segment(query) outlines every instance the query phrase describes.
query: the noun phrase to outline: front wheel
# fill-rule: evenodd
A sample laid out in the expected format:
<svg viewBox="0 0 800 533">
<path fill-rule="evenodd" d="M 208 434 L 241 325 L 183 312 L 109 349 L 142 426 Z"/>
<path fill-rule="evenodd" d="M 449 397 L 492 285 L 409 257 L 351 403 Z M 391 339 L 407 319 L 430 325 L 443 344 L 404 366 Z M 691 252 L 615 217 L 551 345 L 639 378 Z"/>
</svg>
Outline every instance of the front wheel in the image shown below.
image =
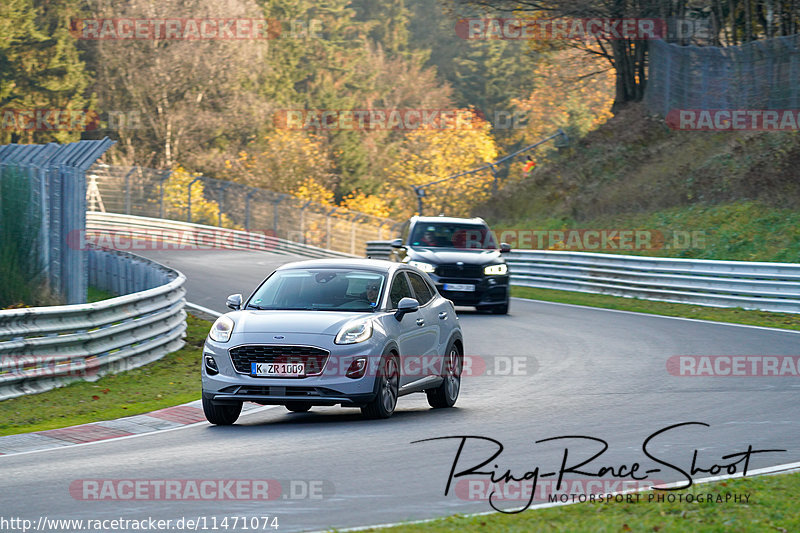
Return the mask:
<svg viewBox="0 0 800 533">
<path fill-rule="evenodd" d="M 491 308 L 491 313 L 496 314 L 504 315 L 508 314 L 509 308 L 509 303 L 507 300 L 504 304 L 498 305 Z"/>
<path fill-rule="evenodd" d="M 238 418 L 242 409 L 242 402 L 230 404 L 216 404 L 209 399 L 203 396 L 202 401 L 203 410 L 207 419 L 211 424 L 218 425 L 232 425 Z"/>
<path fill-rule="evenodd" d="M 458 345 L 454 343 L 449 346 L 445 357 L 442 377 L 443 381 L 440 386 L 435 389 L 427 390 L 426 392 L 429 405 L 434 408 L 444 408 L 451 407 L 455 404 L 459 394 L 460 388 L 461 375 L 463 367 L 463 355 Z"/>
<path fill-rule="evenodd" d="M 383 358 L 378 372 L 376 377 L 377 383 L 377 393 L 372 401 L 361 408 L 362 414 L 368 418 L 378 419 L 389 418 L 393 413 L 395 409 L 397 401 L 399 388 L 399 369 L 396 357 L 389 355 Z"/>
</svg>

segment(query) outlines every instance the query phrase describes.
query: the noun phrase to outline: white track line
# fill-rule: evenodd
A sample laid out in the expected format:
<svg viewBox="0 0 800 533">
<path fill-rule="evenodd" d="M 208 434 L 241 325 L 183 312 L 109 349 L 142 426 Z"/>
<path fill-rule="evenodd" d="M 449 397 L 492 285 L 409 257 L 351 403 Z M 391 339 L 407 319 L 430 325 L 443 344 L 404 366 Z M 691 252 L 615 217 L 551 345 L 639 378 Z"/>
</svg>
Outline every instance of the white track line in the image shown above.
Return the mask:
<svg viewBox="0 0 800 533">
<path fill-rule="evenodd" d="M 741 473 L 730 475 L 703 478 L 693 481 L 693 485 L 739 478 L 747 478 L 762 475 L 768 475 L 800 471 L 800 462 L 786 464 L 754 470 L 744 477 Z M 342 529 L 336 529 L 337 532 L 348 532 L 361 531 L 369 529 L 379 529 L 432 522 L 446 518 L 443 517 L 402 522 L 388 523 L 366 526 L 359 526 Z M 587 502 L 571 501 L 573 502 L 563 502 L 545 503 L 532 505 L 528 508 L 533 510 L 578 504 Z M 614 495 L 649 491 L 653 488 L 638 488 L 608 493 L 606 495 Z M 461 515 L 459 517 L 467 518 L 499 514 L 499 512 L 494 510 L 485 512 Z M 666 488 L 681 486 L 686 481 L 680 481 L 660 486 Z M 312 533 L 326 533 L 332 531 L 330 529 L 318 530 Z"/>
</svg>

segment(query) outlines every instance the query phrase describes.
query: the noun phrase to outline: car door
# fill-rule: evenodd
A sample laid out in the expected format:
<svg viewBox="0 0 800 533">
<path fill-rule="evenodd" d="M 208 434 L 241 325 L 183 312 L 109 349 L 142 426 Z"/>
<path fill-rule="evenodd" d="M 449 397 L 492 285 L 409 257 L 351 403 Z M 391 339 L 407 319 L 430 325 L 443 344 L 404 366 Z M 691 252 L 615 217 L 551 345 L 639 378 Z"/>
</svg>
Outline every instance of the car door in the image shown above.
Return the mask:
<svg viewBox="0 0 800 533">
<path fill-rule="evenodd" d="M 393 319 L 389 322 L 394 326 L 394 336 L 399 347 L 401 362 L 401 371 L 400 386 L 404 385 L 422 378 L 420 370 L 422 356 L 425 352 L 428 341 L 424 328 L 425 320 L 421 309 L 414 312 L 407 313 L 399 323 Z M 391 309 L 396 310 L 401 299 L 405 297 L 413 298 L 414 294 L 404 271 L 398 271 L 393 278 L 389 293 Z"/>
<path fill-rule="evenodd" d="M 425 346 L 421 363 L 422 377 L 433 375 L 441 375 L 441 359 L 442 351 L 438 349 L 442 322 L 441 311 L 434 298 L 434 291 L 421 275 L 414 272 L 406 272 L 416 299 L 420 302 L 420 314 L 424 322 L 422 326 L 425 335 L 424 342 Z"/>
</svg>

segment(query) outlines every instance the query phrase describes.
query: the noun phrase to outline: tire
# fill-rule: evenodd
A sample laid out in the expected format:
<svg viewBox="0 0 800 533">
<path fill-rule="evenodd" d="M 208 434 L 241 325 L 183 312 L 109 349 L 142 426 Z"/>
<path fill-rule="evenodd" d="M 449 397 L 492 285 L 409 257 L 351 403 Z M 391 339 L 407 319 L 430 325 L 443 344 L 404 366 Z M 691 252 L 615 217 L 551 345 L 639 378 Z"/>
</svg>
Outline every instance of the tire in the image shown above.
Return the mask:
<svg viewBox="0 0 800 533">
<path fill-rule="evenodd" d="M 456 402 L 460 389 L 461 375 L 463 368 L 463 355 L 458 345 L 452 342 L 448 347 L 444 362 L 443 375 L 444 380 L 440 386 L 435 389 L 427 390 L 426 392 L 429 405 L 434 408 L 448 408 L 453 406 Z"/>
<path fill-rule="evenodd" d="M 508 314 L 509 308 L 509 303 L 507 300 L 505 303 L 491 308 L 491 311 L 493 314 L 504 315 Z"/>
<path fill-rule="evenodd" d="M 396 407 L 398 397 L 399 383 L 399 371 L 398 358 L 391 354 L 384 357 L 381 362 L 381 366 L 376 377 L 376 395 L 369 403 L 361 408 L 362 413 L 365 417 L 373 419 L 382 419 L 389 418 L 393 413 Z"/>
<path fill-rule="evenodd" d="M 307 403 L 299 402 L 288 402 L 285 406 L 289 411 L 297 413 L 303 413 L 309 411 L 311 407 L 311 405 Z"/>
<path fill-rule="evenodd" d="M 231 404 L 215 404 L 209 399 L 203 396 L 202 401 L 203 410 L 207 419 L 211 424 L 218 425 L 232 425 L 238 418 L 242 409 L 242 402 Z"/>
</svg>

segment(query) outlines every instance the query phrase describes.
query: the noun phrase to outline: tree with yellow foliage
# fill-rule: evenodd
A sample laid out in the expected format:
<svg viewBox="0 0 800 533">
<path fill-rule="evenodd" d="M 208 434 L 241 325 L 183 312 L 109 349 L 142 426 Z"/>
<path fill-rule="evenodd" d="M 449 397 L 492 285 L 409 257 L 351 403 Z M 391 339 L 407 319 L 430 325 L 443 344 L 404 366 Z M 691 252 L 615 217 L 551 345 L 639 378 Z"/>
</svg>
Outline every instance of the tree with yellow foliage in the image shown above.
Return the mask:
<svg viewBox="0 0 800 533">
<path fill-rule="evenodd" d="M 188 220 L 188 186 L 197 177 L 202 175 L 198 173 L 192 173 L 179 166 L 174 169 L 164 185 L 164 209 L 166 218 L 178 220 Z M 202 180 L 194 183 L 191 188 L 191 215 L 193 223 L 217 226 L 219 222 L 219 205 L 215 202 L 206 199 L 204 193 L 204 184 Z M 222 214 L 222 227 L 233 227 L 229 218 Z"/>
<path fill-rule="evenodd" d="M 469 120 L 458 121 L 451 127 L 430 126 L 409 131 L 406 135 L 394 163 L 387 169 L 388 183 L 383 197 L 390 206 L 392 214 L 399 218 L 405 218 L 415 213 L 417 204 L 412 186 L 426 184 L 492 162 L 497 156 L 497 149 L 491 133 L 491 125 L 469 110 L 459 110 L 472 116 Z M 468 216 L 473 206 L 488 198 L 491 192 L 492 174 L 488 171 L 453 179 L 426 189 L 425 206 L 426 214 L 441 213 L 452 216 Z"/>
<path fill-rule="evenodd" d="M 337 181 L 333 172 L 331 159 L 323 139 L 305 131 L 285 129 L 275 129 L 267 134 L 258 144 L 251 145 L 255 151 L 241 151 L 238 159 L 226 161 L 226 178 L 241 183 L 282 193 L 292 193 L 308 179 L 326 189 L 332 189 Z"/>
<path fill-rule="evenodd" d="M 615 74 L 605 59 L 597 55 L 587 55 L 585 51 L 570 46 L 544 56 L 534 71 L 536 83 L 527 97 L 511 100 L 516 109 L 527 117 L 527 124 L 515 133 L 514 138 L 529 143 L 553 134 L 561 127 L 572 136 L 580 137 L 604 123 L 612 116 L 611 108 L 614 101 Z"/>
</svg>

